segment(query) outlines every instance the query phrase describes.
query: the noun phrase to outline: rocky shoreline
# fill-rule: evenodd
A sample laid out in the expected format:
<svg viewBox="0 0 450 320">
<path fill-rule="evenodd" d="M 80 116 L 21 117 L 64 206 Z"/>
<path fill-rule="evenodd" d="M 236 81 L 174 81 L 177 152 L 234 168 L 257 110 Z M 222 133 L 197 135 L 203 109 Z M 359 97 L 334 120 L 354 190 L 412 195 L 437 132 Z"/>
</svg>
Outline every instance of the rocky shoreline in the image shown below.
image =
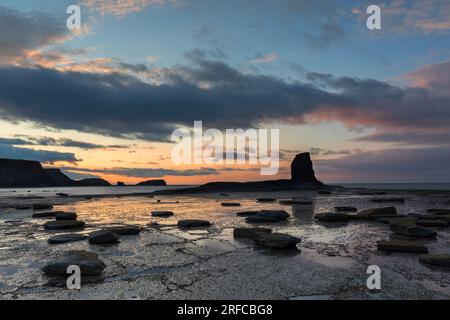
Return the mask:
<svg viewBox="0 0 450 320">
<path fill-rule="evenodd" d="M 256 193 L 186 197 L 134 197 L 87 199 L 65 197 L 38 199 L 22 200 L 21 205 L 30 209 L 17 211 L 13 205 L 5 205 L 10 199 L 1 200 L 9 218 L 0 223 L 0 291 L 4 299 L 33 298 L 139 299 L 264 298 L 286 299 L 321 294 L 333 299 L 353 298 L 376 299 L 404 298 L 413 299 L 426 297 L 436 299 L 450 298 L 450 280 L 448 251 L 450 212 L 448 199 L 442 193 L 436 194 L 430 203 L 439 202 L 439 206 L 430 206 L 417 213 L 405 213 L 405 206 L 414 205 L 421 193 L 360 195 L 360 191 L 339 189 L 326 194 L 318 191 L 302 191 L 299 198 L 293 197 L 298 192 L 282 193 L 269 193 L 273 198 Z M 130 217 L 106 223 L 83 212 L 83 206 L 102 208 L 113 202 L 116 209 L 135 202 L 144 203 L 156 210 L 148 210 L 142 221 L 131 222 Z M 92 270 L 86 269 L 83 288 L 79 293 L 66 290 L 59 271 L 67 262 L 93 266 Z M 375 294 L 365 289 L 365 268 L 370 264 L 380 264 L 387 277 L 383 282 L 388 286 Z M 204 210 L 204 219 L 189 215 L 196 210 Z M 236 291 L 239 282 L 249 286 Z M 266 273 L 275 269 L 284 270 L 280 273 Z M 330 201 L 334 206 L 321 207 Z M 224 211 L 218 217 L 214 210 Z M 143 285 L 148 291 L 139 290 Z M 204 209 L 199 205 L 206 202 Z"/>
</svg>

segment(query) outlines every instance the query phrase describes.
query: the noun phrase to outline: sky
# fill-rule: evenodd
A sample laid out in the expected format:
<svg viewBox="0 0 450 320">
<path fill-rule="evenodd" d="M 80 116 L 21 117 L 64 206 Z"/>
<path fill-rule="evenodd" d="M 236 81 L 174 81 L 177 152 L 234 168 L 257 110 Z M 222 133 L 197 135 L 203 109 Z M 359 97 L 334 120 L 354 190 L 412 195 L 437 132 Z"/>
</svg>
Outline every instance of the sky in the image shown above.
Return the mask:
<svg viewBox="0 0 450 320">
<path fill-rule="evenodd" d="M 446 0 L 327 1 L 323 0 L 107 0 L 0 0 L 0 158 L 39 160 L 47 167 L 58 167 L 74 179 L 100 177 L 112 182 L 136 183 L 145 180 L 163 178 L 170 184 L 198 184 L 213 181 L 238 181 L 289 178 L 291 161 L 297 152 L 311 152 L 318 178 L 328 183 L 450 182 L 450 2 Z M 191 129 L 195 121 L 203 121 L 204 128 L 231 129 L 279 129 L 281 166 L 278 174 L 272 177 L 262 176 L 258 165 L 176 164 L 170 156 L 175 143 L 169 139 L 177 128 Z M 368 30 L 366 8 L 373 3 L 381 7 L 381 30 Z M 68 30 L 66 8 L 74 4 L 81 8 L 81 29 Z"/>
</svg>

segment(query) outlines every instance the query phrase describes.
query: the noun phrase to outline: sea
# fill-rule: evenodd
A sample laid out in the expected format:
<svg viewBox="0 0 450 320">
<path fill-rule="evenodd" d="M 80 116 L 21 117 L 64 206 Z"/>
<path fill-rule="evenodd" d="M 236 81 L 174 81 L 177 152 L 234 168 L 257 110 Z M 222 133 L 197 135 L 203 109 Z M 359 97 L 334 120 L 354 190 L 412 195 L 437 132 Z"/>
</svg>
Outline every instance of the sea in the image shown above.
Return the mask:
<svg viewBox="0 0 450 320">
<path fill-rule="evenodd" d="M 114 186 L 104 187 L 82 187 L 38 188 L 18 188 L 0 189 L 0 198 L 21 197 L 50 197 L 54 196 L 58 193 L 65 193 L 71 196 L 109 195 L 144 194 L 159 190 L 170 189 L 176 189 L 190 187 L 195 187 L 195 185 L 174 185 L 170 186 L 134 186 L 118 187 Z M 450 191 L 450 183 L 341 183 L 343 184 L 335 183 L 333 185 L 356 189 L 379 190 L 422 190 L 445 191 Z"/>
</svg>

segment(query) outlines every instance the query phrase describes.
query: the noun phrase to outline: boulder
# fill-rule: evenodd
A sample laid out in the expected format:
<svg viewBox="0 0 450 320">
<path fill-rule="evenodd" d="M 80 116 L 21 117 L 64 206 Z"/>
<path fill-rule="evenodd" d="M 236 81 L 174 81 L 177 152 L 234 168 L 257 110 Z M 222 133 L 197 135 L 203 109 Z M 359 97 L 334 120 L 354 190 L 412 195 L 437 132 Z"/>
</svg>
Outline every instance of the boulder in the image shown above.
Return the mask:
<svg viewBox="0 0 450 320">
<path fill-rule="evenodd" d="M 262 246 L 268 249 L 274 250 L 295 249 L 297 244 L 301 242 L 301 239 L 287 234 L 275 233 L 264 233 L 260 232 L 254 240 L 257 245 Z"/>
<path fill-rule="evenodd" d="M 50 204 L 46 204 L 42 203 L 40 204 L 33 204 L 32 208 L 34 209 L 32 210 L 46 210 L 54 208 L 52 207 L 54 206 Z"/>
<path fill-rule="evenodd" d="M 300 153 L 302 154 L 297 154 L 291 164 L 291 182 L 298 184 L 312 184 L 320 186 L 324 184 L 315 177 L 315 173 L 313 169 L 313 165 L 311 160 L 310 153 Z"/>
<path fill-rule="evenodd" d="M 119 236 L 115 233 L 109 230 L 102 230 L 98 231 L 95 231 L 89 234 L 89 243 L 92 244 L 113 244 L 119 242 Z"/>
<path fill-rule="evenodd" d="M 418 260 L 422 263 L 433 266 L 438 267 L 450 268 L 450 254 L 428 254 L 424 255 L 420 255 Z"/>
<path fill-rule="evenodd" d="M 277 200 L 274 198 L 259 198 L 258 197 L 257 202 L 264 202 L 262 203 L 270 202 L 274 202 Z"/>
<path fill-rule="evenodd" d="M 403 224 L 400 223 L 390 224 L 390 229 L 397 234 L 404 236 L 410 237 L 421 238 L 434 238 L 438 235 L 435 231 L 427 229 L 423 227 L 415 225 Z"/>
<path fill-rule="evenodd" d="M 174 215 L 175 214 L 171 211 L 152 211 L 151 215 L 154 217 L 169 217 Z"/>
<path fill-rule="evenodd" d="M 399 240 L 382 240 L 377 242 L 377 246 L 378 250 L 383 251 L 394 252 L 417 253 L 428 253 L 428 248 L 425 246 L 411 241 Z"/>
<path fill-rule="evenodd" d="M 83 276 L 97 276 L 102 273 L 106 266 L 98 257 L 98 255 L 94 253 L 80 250 L 81 251 L 69 251 L 61 255 L 56 262 L 49 263 L 42 269 L 45 274 L 51 276 L 67 276 L 67 268 L 72 265 L 76 265 L 80 267 L 82 277 Z"/>
<path fill-rule="evenodd" d="M 347 206 L 337 206 L 334 208 L 336 212 L 356 212 L 359 210 L 355 207 Z"/>
<path fill-rule="evenodd" d="M 315 216 L 316 219 L 320 221 L 327 222 L 346 222 L 352 219 L 352 215 L 351 215 L 344 213 L 323 213 Z"/>
<path fill-rule="evenodd" d="M 450 209 L 428 209 L 427 212 L 434 214 L 441 215 L 450 215 Z"/>
<path fill-rule="evenodd" d="M 237 216 L 243 217 L 254 216 L 258 215 L 259 211 L 244 211 L 236 213 Z"/>
<path fill-rule="evenodd" d="M 69 197 L 69 194 L 65 193 L 56 193 L 56 196 L 63 197 Z"/>
<path fill-rule="evenodd" d="M 380 222 L 389 224 L 390 225 L 396 224 L 407 225 L 415 225 L 417 220 L 417 218 L 412 216 L 399 216 L 397 217 L 385 217 L 377 218 L 376 220 Z"/>
<path fill-rule="evenodd" d="M 204 220 L 182 220 L 178 221 L 178 227 L 186 229 L 190 228 L 207 227 L 208 227 L 212 224 L 208 221 Z"/>
<path fill-rule="evenodd" d="M 72 212 L 58 212 L 55 216 L 56 221 L 63 220 L 73 221 L 77 219 L 77 214 Z"/>
<path fill-rule="evenodd" d="M 32 214 L 32 218 L 52 218 L 56 217 L 56 214 L 60 213 L 64 213 L 61 211 L 51 211 L 49 212 L 44 212 L 34 213 Z"/>
<path fill-rule="evenodd" d="M 220 204 L 223 206 L 226 207 L 238 207 L 242 205 L 239 203 L 224 202 Z"/>
<path fill-rule="evenodd" d="M 432 219 L 431 220 L 421 219 L 416 222 L 417 225 L 425 227 L 445 227 L 449 226 L 449 224 L 446 220 Z"/>
<path fill-rule="evenodd" d="M 17 205 L 13 207 L 15 208 L 13 209 L 18 210 L 28 210 L 32 209 L 32 205 Z"/>
<path fill-rule="evenodd" d="M 63 235 L 59 235 L 49 238 L 48 241 L 49 244 L 62 244 L 72 242 L 82 241 L 88 238 L 86 235 L 78 234 L 61 234 Z"/>
<path fill-rule="evenodd" d="M 247 222 L 252 222 L 256 223 L 263 222 L 261 223 L 272 222 L 276 222 L 285 220 L 289 218 L 289 214 L 286 211 L 282 210 L 263 210 L 258 212 L 256 216 L 248 216 L 246 219 Z"/>
<path fill-rule="evenodd" d="M 136 235 L 140 233 L 141 231 L 141 229 L 137 226 L 127 225 L 123 225 L 125 226 L 116 226 L 108 228 L 107 230 L 111 231 L 116 234 L 125 236 L 128 235 Z"/>
<path fill-rule="evenodd" d="M 85 226 L 85 222 L 79 221 L 67 221 L 61 220 L 63 221 L 51 221 L 44 224 L 44 228 L 47 230 L 65 230 L 82 228 Z"/>
<path fill-rule="evenodd" d="M 397 215 L 397 211 L 395 207 L 384 207 L 382 208 L 377 208 L 365 210 L 362 211 L 357 214 L 358 217 L 363 218 L 372 219 L 384 217 L 392 217 Z"/>
<path fill-rule="evenodd" d="M 261 233 L 271 233 L 272 231 L 271 229 L 265 228 L 235 228 L 233 232 L 233 234 L 234 238 L 239 239 L 255 239 Z"/>
</svg>

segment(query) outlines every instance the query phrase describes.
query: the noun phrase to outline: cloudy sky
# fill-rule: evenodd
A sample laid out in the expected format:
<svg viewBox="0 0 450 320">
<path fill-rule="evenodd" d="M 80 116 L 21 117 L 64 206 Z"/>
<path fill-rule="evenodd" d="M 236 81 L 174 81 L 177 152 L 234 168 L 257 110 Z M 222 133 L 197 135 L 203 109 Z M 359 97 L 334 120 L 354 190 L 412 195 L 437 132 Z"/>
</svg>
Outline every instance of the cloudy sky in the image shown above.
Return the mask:
<svg viewBox="0 0 450 320">
<path fill-rule="evenodd" d="M 289 162 L 297 152 L 311 151 L 319 178 L 327 182 L 450 182 L 450 2 L 446 0 L 394 0 L 376 1 L 382 7 L 382 30 L 369 30 L 366 26 L 366 9 L 373 1 L 279 0 L 45 0 L 0 0 L 0 158 L 39 160 L 48 166 L 62 167 L 72 178 L 99 176 L 112 182 L 123 181 L 131 183 L 153 178 L 164 178 L 172 184 L 195 184 L 209 181 L 266 179 L 255 166 L 174 165 L 170 157 L 173 144 L 169 140 L 172 130 L 182 127 L 190 128 L 195 120 L 202 120 L 205 128 L 280 128 L 281 170 L 275 178 L 289 177 Z M 82 30 L 69 31 L 66 26 L 66 8 L 72 4 L 79 4 L 82 16 Z"/>
</svg>

